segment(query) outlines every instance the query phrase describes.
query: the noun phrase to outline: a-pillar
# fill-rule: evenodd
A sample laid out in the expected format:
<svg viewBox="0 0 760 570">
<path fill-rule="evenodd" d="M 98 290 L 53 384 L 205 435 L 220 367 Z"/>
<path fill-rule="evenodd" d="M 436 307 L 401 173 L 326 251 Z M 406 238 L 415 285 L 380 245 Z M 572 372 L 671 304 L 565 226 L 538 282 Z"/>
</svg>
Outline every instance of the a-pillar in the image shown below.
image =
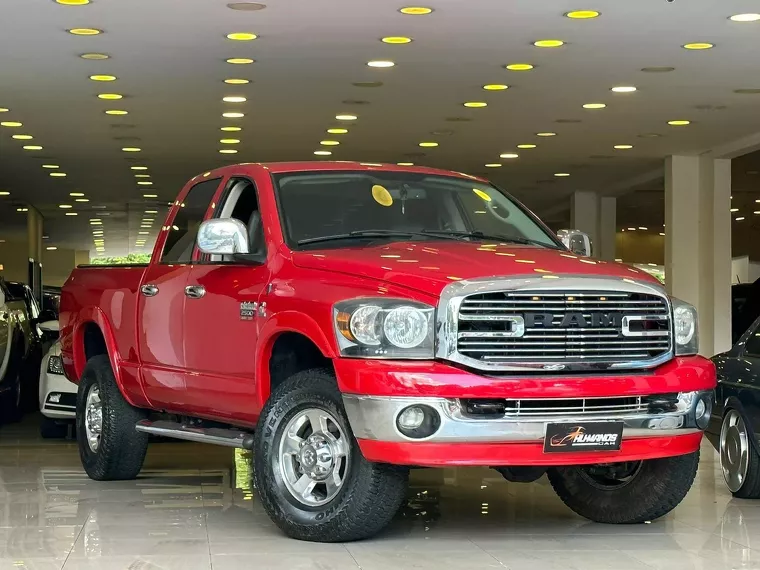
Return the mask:
<svg viewBox="0 0 760 570">
<path fill-rule="evenodd" d="M 42 289 L 42 267 L 43 235 L 43 218 L 39 211 L 30 206 L 27 213 L 27 232 L 28 254 L 28 283 L 32 289 L 37 299 L 41 299 Z"/>
<path fill-rule="evenodd" d="M 708 154 L 699 156 L 670 156 L 665 161 L 665 269 L 666 287 L 670 294 L 694 305 L 699 313 L 700 353 L 710 356 L 729 349 L 731 345 L 731 224 L 730 208 L 731 182 L 731 159 L 716 159 Z"/>
<path fill-rule="evenodd" d="M 589 235 L 592 245 L 593 256 L 603 260 L 614 260 L 615 256 L 616 220 L 616 198 L 600 196 L 596 192 L 586 191 L 578 191 L 573 194 L 571 204 L 571 228 L 582 231 Z"/>
</svg>

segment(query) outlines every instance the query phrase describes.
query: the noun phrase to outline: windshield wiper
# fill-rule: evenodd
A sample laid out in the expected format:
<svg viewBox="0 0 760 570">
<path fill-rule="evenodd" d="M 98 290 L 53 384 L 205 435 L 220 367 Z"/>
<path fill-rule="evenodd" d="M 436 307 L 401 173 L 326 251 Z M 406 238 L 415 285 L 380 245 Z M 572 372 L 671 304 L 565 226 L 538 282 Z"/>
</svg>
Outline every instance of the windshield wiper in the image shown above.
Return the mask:
<svg viewBox="0 0 760 570">
<path fill-rule="evenodd" d="M 360 238 L 411 237 L 424 237 L 428 239 L 435 237 L 443 237 L 447 239 L 460 239 L 455 235 L 445 235 L 438 236 L 433 233 L 426 231 L 419 232 L 415 231 L 372 229 L 360 230 L 339 234 L 304 239 L 297 241 L 298 246 L 324 242 L 355 239 Z"/>
<path fill-rule="evenodd" d="M 515 243 L 527 245 L 536 245 L 551 249 L 563 249 L 558 246 L 553 244 L 548 244 L 544 242 L 527 238 L 519 237 L 506 236 L 494 234 L 487 234 L 481 231 L 464 231 L 442 230 L 423 230 L 423 233 L 438 236 L 448 236 L 460 238 L 474 238 L 480 240 L 499 241 L 509 243 Z"/>
</svg>

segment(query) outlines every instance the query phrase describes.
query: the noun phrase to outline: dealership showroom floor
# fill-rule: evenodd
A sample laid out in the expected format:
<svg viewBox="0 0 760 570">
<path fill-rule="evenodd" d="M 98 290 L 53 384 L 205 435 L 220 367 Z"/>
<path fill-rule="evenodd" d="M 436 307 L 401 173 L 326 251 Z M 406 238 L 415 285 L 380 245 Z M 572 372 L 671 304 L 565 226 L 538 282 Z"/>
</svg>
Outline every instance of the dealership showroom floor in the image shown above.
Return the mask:
<svg viewBox="0 0 760 570">
<path fill-rule="evenodd" d="M 760 502 L 731 498 L 722 481 L 717 457 L 710 444 L 704 443 L 698 478 L 684 502 L 669 515 L 650 524 L 619 527 L 589 523 L 569 511 L 553 493 L 545 477 L 532 484 L 509 483 L 493 470 L 478 468 L 415 471 L 411 478 L 408 502 L 389 529 L 375 539 L 349 544 L 320 544 L 299 542 L 283 537 L 265 515 L 251 486 L 249 456 L 220 448 L 190 443 L 156 443 L 151 446 L 145 469 L 136 481 L 99 483 L 89 480 L 80 466 L 76 445 L 71 442 L 45 442 L 37 437 L 33 420 L 3 432 L 0 438 L 0 570 L 197 570 L 288 569 L 343 570 L 420 569 L 603 570 L 719 570 L 760 568 Z"/>
</svg>

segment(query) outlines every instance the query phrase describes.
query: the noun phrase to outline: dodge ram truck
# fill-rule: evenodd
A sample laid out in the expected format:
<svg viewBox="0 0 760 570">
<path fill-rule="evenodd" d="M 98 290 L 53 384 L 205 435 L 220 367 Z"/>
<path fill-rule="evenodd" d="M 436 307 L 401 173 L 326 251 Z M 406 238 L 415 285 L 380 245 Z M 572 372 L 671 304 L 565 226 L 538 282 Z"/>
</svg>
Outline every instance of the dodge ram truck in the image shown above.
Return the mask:
<svg viewBox="0 0 760 570">
<path fill-rule="evenodd" d="M 698 354 L 698 320 L 694 307 L 668 295 L 655 279 L 633 267 L 589 258 L 589 238 L 573 230 L 554 235 L 540 220 L 508 194 L 479 177 L 427 168 L 343 162 L 230 165 L 192 178 L 171 206 L 148 265 L 78 267 L 63 286 L 60 317 L 63 367 L 68 378 L 77 385 L 77 439 L 84 470 L 95 480 L 132 479 L 140 473 L 151 434 L 252 450 L 256 488 L 265 511 L 288 536 L 308 541 L 348 541 L 369 537 L 387 526 L 405 499 L 409 469 L 478 465 L 495 469 L 510 481 L 531 482 L 546 474 L 558 497 L 577 514 L 602 523 L 643 523 L 669 513 L 684 497 L 694 481 L 703 431 L 710 418 L 716 379 L 713 363 Z"/>
</svg>

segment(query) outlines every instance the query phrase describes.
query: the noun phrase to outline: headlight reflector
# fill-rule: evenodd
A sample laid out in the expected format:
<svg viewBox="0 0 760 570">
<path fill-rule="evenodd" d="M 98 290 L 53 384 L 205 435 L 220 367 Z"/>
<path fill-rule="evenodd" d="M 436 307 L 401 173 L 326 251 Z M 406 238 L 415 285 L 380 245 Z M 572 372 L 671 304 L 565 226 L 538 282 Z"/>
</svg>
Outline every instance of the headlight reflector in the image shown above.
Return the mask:
<svg viewBox="0 0 760 570">
<path fill-rule="evenodd" d="M 673 324 L 676 355 L 690 355 L 697 354 L 699 346 L 698 337 L 698 318 L 696 310 L 693 306 L 678 299 L 672 297 L 671 301 L 673 306 Z"/>
<path fill-rule="evenodd" d="M 384 332 L 387 339 L 391 344 L 403 349 L 413 348 L 420 345 L 424 341 L 428 334 L 428 319 L 424 312 L 416 307 L 408 306 L 402 306 L 392 309 L 386 316 L 383 327 Z"/>
<path fill-rule="evenodd" d="M 365 305 L 356 310 L 351 316 L 349 323 L 350 331 L 357 341 L 363 344 L 374 346 L 380 344 L 382 322 L 378 317 L 382 308 L 375 305 Z"/>
</svg>

